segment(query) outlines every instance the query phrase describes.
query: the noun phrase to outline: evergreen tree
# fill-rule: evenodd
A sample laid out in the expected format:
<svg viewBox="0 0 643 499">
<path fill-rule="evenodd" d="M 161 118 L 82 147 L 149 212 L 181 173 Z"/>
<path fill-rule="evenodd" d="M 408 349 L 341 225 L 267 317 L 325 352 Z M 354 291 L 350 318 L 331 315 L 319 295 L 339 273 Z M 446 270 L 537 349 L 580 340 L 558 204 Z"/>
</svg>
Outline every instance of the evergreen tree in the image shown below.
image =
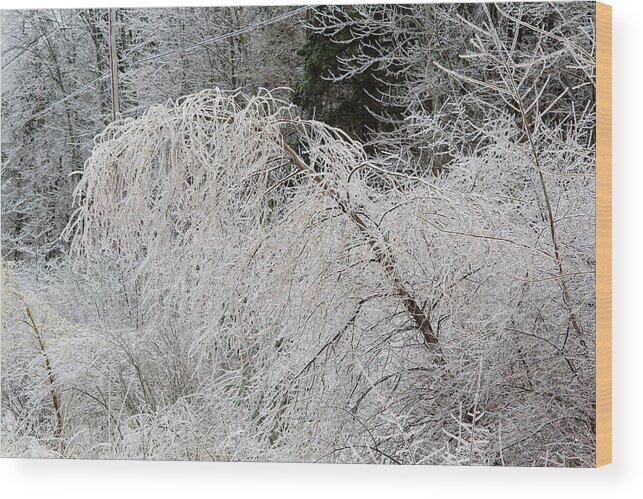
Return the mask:
<svg viewBox="0 0 643 499">
<path fill-rule="evenodd" d="M 386 125 L 378 116 L 385 115 L 396 115 L 400 112 L 389 103 L 385 103 L 381 96 L 391 79 L 391 75 L 386 73 L 376 62 L 347 78 L 337 80 L 332 77 L 339 74 L 342 59 L 349 58 L 359 51 L 374 52 L 374 48 L 390 41 L 374 33 L 358 40 L 351 31 L 351 21 L 361 15 L 352 6 L 327 7 L 317 8 L 318 13 L 333 9 L 333 14 L 338 16 L 337 9 L 346 20 L 346 26 L 338 33 L 324 33 L 314 29 L 308 30 L 306 42 L 298 54 L 304 58 L 303 76 L 295 86 L 292 98 L 294 103 L 302 108 L 307 115 L 343 130 L 355 139 L 367 140 L 373 131 L 381 131 Z M 316 16 L 309 16 L 308 22 L 312 27 L 317 23 Z"/>
</svg>

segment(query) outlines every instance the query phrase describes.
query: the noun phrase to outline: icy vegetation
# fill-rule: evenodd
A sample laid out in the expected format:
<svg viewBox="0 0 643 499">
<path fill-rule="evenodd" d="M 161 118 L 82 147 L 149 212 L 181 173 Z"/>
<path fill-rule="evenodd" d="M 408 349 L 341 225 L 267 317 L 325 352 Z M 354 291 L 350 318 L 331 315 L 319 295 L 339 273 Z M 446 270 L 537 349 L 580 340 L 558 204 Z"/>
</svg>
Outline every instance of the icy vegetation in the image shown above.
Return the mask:
<svg viewBox="0 0 643 499">
<path fill-rule="evenodd" d="M 595 451 L 595 215 L 594 4 L 368 6 L 301 8 L 291 15 L 283 8 L 124 10 L 119 18 L 132 40 L 119 44 L 123 108 L 116 112 L 109 88 L 101 85 L 95 118 L 57 100 L 52 107 L 64 121 L 56 130 L 39 114 L 23 123 L 16 83 L 3 51 L 3 108 L 2 455 L 11 456 L 129 459 L 531 466 L 593 466 Z M 202 63 L 183 38 L 143 44 L 152 24 L 165 16 L 172 27 L 231 19 L 205 51 L 212 71 L 202 83 L 192 70 Z M 73 11 L 96 43 L 95 64 L 107 67 L 108 18 L 95 11 Z M 43 11 L 3 17 L 3 39 L 27 41 L 26 24 L 40 22 Z M 325 53 L 348 45 L 325 71 L 320 89 L 311 78 Z M 367 127 L 350 109 L 356 88 L 365 88 L 360 105 L 372 119 Z M 80 55 L 55 57 L 60 82 Z M 171 56 L 170 71 L 152 74 L 147 62 Z M 33 142 L 39 140 L 57 163 L 34 157 Z M 272 57 L 288 68 L 290 81 L 277 81 Z M 92 140 L 84 135 L 109 120 L 110 109 L 117 117 Z M 19 58 L 24 71 L 37 71 L 37 61 Z M 284 54 L 295 53 L 303 37 L 308 45 L 288 62 Z M 146 102 L 151 94 L 165 88 L 155 103 Z M 46 57 L 31 44 L 30 58 Z M 56 53 L 52 36 L 42 42 Z M 54 11 L 54 21 L 70 14 Z M 266 48 L 281 43 L 273 55 Z"/>
</svg>

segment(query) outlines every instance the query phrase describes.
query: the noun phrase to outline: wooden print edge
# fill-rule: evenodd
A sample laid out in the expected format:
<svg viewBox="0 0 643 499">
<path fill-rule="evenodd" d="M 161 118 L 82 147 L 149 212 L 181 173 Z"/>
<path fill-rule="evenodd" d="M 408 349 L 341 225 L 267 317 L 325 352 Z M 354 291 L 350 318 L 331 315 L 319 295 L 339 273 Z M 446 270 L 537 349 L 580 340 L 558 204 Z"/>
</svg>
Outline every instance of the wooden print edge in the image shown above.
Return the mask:
<svg viewBox="0 0 643 499">
<path fill-rule="evenodd" d="M 596 171 L 596 467 L 612 463 L 612 271 L 612 142 L 612 6 L 596 2 L 596 52 L 597 56 L 596 63 L 597 134 Z"/>
</svg>

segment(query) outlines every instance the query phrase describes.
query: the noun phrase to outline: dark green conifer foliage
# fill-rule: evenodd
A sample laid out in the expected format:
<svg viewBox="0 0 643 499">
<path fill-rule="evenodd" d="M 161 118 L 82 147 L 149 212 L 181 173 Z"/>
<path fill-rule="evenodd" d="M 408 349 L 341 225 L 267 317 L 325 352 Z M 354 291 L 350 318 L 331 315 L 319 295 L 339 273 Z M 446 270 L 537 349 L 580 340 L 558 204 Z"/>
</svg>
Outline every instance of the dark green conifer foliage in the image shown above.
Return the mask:
<svg viewBox="0 0 643 499">
<path fill-rule="evenodd" d="M 308 116 L 344 130 L 352 137 L 363 141 L 368 140 L 371 131 L 381 131 L 385 124 L 375 116 L 380 115 L 396 116 L 400 111 L 378 100 L 379 93 L 387 84 L 385 72 L 375 65 L 371 66 L 350 78 L 337 82 L 329 81 L 331 75 L 338 74 L 339 58 L 348 57 L 358 49 L 358 44 L 365 45 L 386 43 L 386 40 L 376 40 L 369 38 L 348 43 L 337 43 L 348 38 L 349 32 L 335 34 L 331 37 L 308 30 L 306 42 L 298 54 L 304 58 L 303 76 L 295 86 L 292 99 L 295 104 L 301 107 Z M 347 17 L 358 15 L 355 10 L 346 5 L 345 12 Z"/>
</svg>

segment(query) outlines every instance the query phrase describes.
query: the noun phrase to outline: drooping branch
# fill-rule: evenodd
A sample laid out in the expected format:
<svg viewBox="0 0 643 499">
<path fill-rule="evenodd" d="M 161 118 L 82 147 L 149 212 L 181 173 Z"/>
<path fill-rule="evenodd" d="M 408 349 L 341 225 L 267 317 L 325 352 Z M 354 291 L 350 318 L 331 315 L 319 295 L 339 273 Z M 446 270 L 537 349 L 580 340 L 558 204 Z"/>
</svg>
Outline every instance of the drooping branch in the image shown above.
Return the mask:
<svg viewBox="0 0 643 499">
<path fill-rule="evenodd" d="M 284 142 L 283 149 L 291 158 L 296 167 L 307 174 L 318 184 L 322 187 L 327 195 L 334 200 L 342 212 L 352 221 L 354 225 L 365 237 L 374 254 L 375 259 L 382 267 L 407 311 L 411 316 L 422 335 L 426 345 L 436 345 L 439 341 L 433 329 L 427 312 L 420 306 L 412 292 L 408 289 L 400 275 L 395 257 L 389 248 L 383 244 L 383 238 L 375 233 L 377 229 L 368 224 L 362 215 L 352 208 L 346 200 L 348 196 L 343 196 L 333 187 L 325 183 L 323 178 L 316 173 L 289 145 Z"/>
<path fill-rule="evenodd" d="M 257 231 L 261 224 L 265 193 L 273 190 L 274 182 L 269 173 L 281 167 L 285 158 L 290 161 L 329 197 L 362 235 L 382 268 L 390 285 L 420 332 L 426 346 L 438 344 L 438 340 L 428 315 L 402 277 L 399 264 L 378 226 L 354 206 L 348 187 L 330 180 L 342 178 L 346 184 L 349 173 L 364 158 L 361 146 L 331 127 L 316 121 L 292 119 L 289 105 L 275 98 L 265 90 L 254 96 L 215 90 L 184 97 L 172 107 L 157 106 L 138 119 L 115 121 L 99 138 L 76 193 L 81 200 L 78 216 L 68 227 L 68 234 L 74 229 L 77 235 L 74 245 L 83 251 L 117 249 L 120 256 L 140 257 L 153 251 L 166 254 L 168 245 L 190 244 L 198 226 L 220 223 L 219 217 L 226 213 L 247 225 L 247 231 Z M 282 134 L 284 127 L 295 122 L 301 127 L 300 138 L 315 152 L 314 168 L 286 143 Z M 106 174 L 108 166 L 112 170 L 115 165 L 120 175 Z M 189 134 L 189 143 L 184 141 Z"/>
</svg>

